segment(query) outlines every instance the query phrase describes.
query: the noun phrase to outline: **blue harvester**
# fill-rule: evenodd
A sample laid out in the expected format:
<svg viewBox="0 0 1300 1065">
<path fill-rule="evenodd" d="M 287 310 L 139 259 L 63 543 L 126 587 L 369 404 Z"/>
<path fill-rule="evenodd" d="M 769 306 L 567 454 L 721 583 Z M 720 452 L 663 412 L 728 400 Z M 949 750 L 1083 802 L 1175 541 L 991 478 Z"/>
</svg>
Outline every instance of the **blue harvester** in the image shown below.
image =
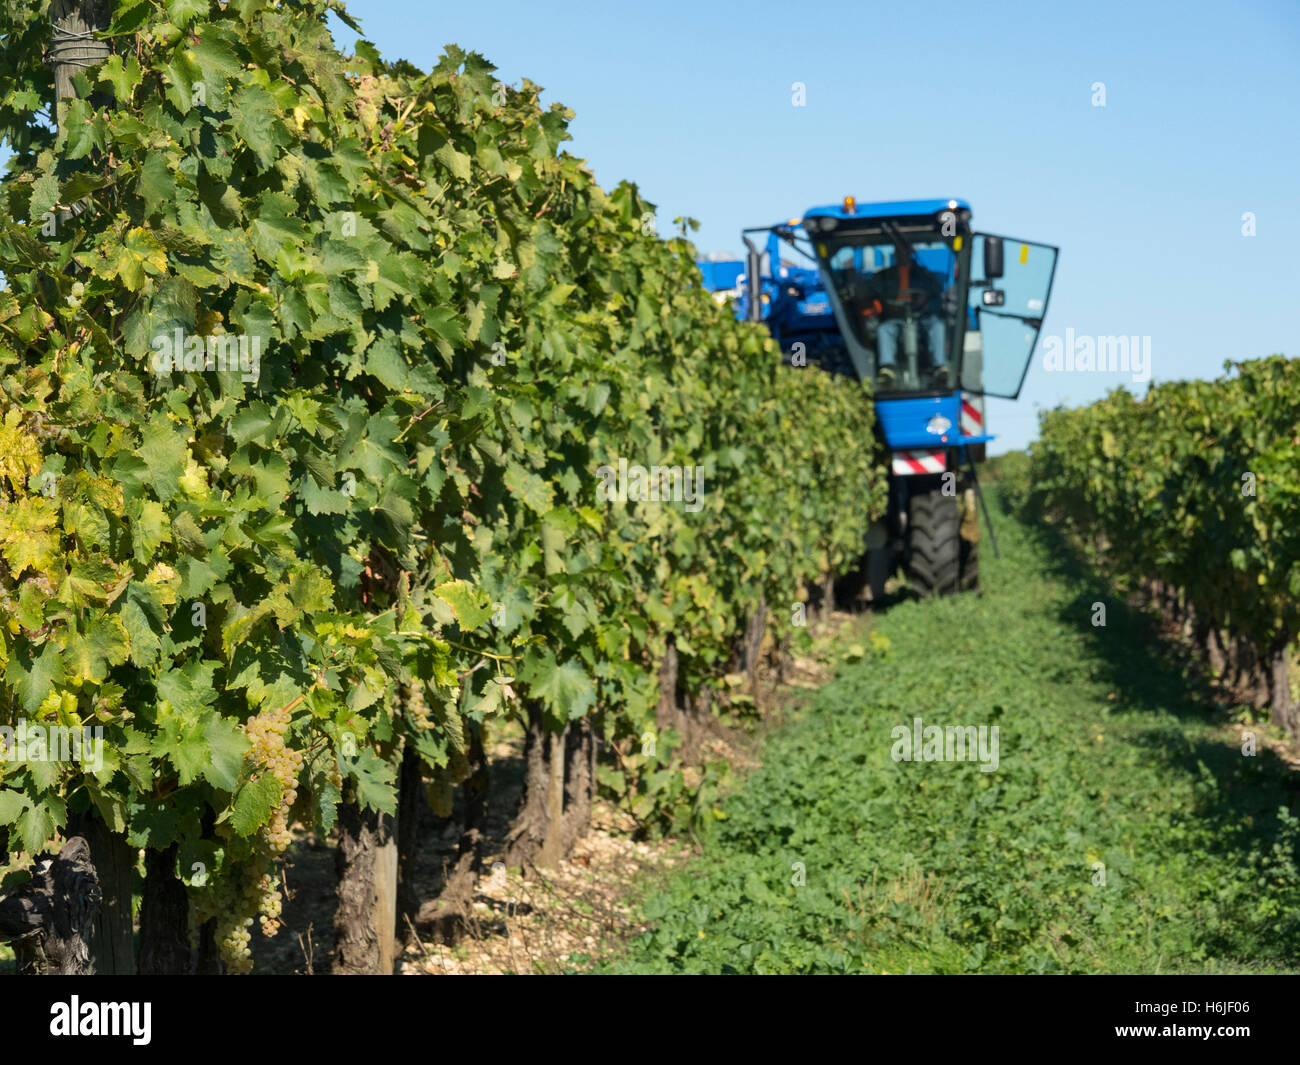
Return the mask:
<svg viewBox="0 0 1300 1065">
<path fill-rule="evenodd" d="M 738 319 L 765 322 L 790 365 L 854 376 L 873 385 L 878 433 L 891 458 L 889 509 L 867 538 L 868 571 L 873 597 L 882 596 L 885 582 L 901 561 L 913 590 L 926 597 L 978 586 L 978 504 L 993 537 L 976 470 L 989 440 L 984 418 L 984 396 L 1018 397 L 1047 307 L 1059 250 L 1053 246 L 971 231 L 969 204 L 956 198 L 859 204 L 849 196 L 840 205 L 811 208 L 801 219 L 743 231 L 746 259 L 707 259 L 700 264 L 706 286 L 721 301 L 730 300 Z"/>
</svg>

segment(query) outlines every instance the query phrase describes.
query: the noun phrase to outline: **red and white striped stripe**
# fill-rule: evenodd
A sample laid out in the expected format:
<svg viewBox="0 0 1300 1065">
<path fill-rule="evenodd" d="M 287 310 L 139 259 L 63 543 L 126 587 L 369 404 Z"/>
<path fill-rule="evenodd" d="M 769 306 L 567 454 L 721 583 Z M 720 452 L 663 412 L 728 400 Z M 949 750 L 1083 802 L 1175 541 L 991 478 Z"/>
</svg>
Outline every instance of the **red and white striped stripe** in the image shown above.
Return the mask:
<svg viewBox="0 0 1300 1065">
<path fill-rule="evenodd" d="M 963 436 L 977 436 L 984 435 L 984 422 L 982 406 L 982 397 L 972 396 L 962 393 L 961 400 L 960 429 Z"/>
<path fill-rule="evenodd" d="M 892 458 L 892 466 L 894 475 L 907 475 L 943 472 L 946 468 L 946 454 L 944 450 L 903 450 L 894 452 Z"/>
</svg>

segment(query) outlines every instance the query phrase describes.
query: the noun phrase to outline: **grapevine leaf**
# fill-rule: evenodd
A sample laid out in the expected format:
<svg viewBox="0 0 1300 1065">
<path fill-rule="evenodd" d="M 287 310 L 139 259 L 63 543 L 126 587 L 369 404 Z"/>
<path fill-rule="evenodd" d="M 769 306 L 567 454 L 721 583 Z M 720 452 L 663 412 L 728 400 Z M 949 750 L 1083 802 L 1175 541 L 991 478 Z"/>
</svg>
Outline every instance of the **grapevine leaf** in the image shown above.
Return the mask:
<svg viewBox="0 0 1300 1065">
<path fill-rule="evenodd" d="M 572 660 L 557 664 L 556 655 L 549 649 L 533 649 L 526 655 L 520 677 L 534 696 L 541 699 L 560 720 L 577 720 L 595 705 L 595 689 L 591 679 L 581 666 Z"/>
<path fill-rule="evenodd" d="M 35 714 L 55 684 L 65 680 L 65 669 L 57 647 L 48 641 L 34 659 L 27 650 L 21 650 L 10 658 L 5 675 L 6 682 L 14 688 L 25 711 Z"/>
<path fill-rule="evenodd" d="M 243 786 L 236 796 L 232 812 L 232 825 L 239 836 L 250 837 L 270 822 L 273 810 L 280 801 L 281 787 L 276 778 L 267 773 Z"/>
<path fill-rule="evenodd" d="M 144 463 L 148 471 L 147 481 L 152 485 L 162 501 L 167 503 L 175 494 L 185 467 L 187 449 L 185 439 L 162 417 L 151 420 L 142 433 L 142 441 L 137 453 Z"/>
<path fill-rule="evenodd" d="M 28 806 L 19 816 L 15 823 L 23 849 L 29 853 L 34 854 L 42 850 L 54 835 L 56 821 L 48 800 L 44 802 Z"/>
<path fill-rule="evenodd" d="M 538 476 L 513 463 L 506 470 L 504 480 L 507 489 L 516 495 L 530 509 L 538 514 L 543 514 L 551 508 L 554 494 L 552 486 Z"/>
<path fill-rule="evenodd" d="M 10 825 L 14 823 L 22 812 L 28 806 L 29 801 L 25 795 L 17 791 L 5 789 L 0 791 L 0 825 Z"/>
<path fill-rule="evenodd" d="M 454 580 L 438 586 L 434 589 L 434 594 L 447 603 L 452 609 L 455 619 L 463 631 L 471 631 L 476 629 L 492 615 L 493 608 L 486 595 L 481 589 L 464 580 Z"/>
<path fill-rule="evenodd" d="M 357 802 L 362 807 L 393 815 L 396 811 L 396 797 L 394 784 L 396 777 L 395 767 L 376 756 L 369 748 L 362 748 L 348 766 L 355 780 Z"/>
<path fill-rule="evenodd" d="M 265 167 L 271 166 L 274 160 L 275 149 L 287 142 L 287 132 L 279 116 L 275 101 L 269 92 L 256 85 L 246 85 L 236 92 L 232 101 L 232 122 L 235 130 L 257 156 L 260 163 Z"/>
<path fill-rule="evenodd" d="M 186 27 L 197 18 L 206 16 L 210 7 L 209 0 L 167 0 L 166 10 L 168 18 L 173 24 L 182 29 Z"/>
</svg>

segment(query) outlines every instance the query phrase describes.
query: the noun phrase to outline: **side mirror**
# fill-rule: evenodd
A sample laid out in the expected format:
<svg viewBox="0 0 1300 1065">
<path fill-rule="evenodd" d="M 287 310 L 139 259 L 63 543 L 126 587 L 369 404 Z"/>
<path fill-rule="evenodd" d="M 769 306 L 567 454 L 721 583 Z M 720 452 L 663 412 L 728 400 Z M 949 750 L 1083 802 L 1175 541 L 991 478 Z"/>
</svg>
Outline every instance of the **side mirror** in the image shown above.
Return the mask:
<svg viewBox="0 0 1300 1065">
<path fill-rule="evenodd" d="M 1003 243 L 1002 238 L 998 237 L 985 236 L 983 246 L 983 260 L 984 278 L 989 281 L 1002 277 L 1004 272 Z"/>
</svg>

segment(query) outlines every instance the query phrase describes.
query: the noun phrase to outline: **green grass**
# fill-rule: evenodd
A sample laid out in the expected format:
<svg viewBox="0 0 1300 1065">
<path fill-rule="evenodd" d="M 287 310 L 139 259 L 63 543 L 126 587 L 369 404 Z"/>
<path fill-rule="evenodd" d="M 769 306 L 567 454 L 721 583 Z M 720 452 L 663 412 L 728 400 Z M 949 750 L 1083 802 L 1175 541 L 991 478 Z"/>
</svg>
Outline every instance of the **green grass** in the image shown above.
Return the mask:
<svg viewBox="0 0 1300 1065">
<path fill-rule="evenodd" d="M 1147 624 L 1076 564 L 1050 533 L 1021 524 L 1005 513 L 997 517 L 1003 559 L 996 563 L 985 540 L 985 594 L 899 605 L 878 619 L 869 657 L 848 666 L 795 720 L 765 743 L 762 765 L 724 805 L 726 817 L 705 836 L 703 856 L 644 904 L 653 928 L 608 968 L 622 972 L 891 973 L 1295 972 L 1300 965 L 1300 880 L 1296 781 L 1273 754 L 1244 757 L 1201 689 L 1147 631 Z M 985 774 L 975 762 L 893 762 L 891 729 L 920 715 L 927 724 L 1000 726 L 1000 768 Z M 1106 627 L 1092 626 L 1093 602 L 1106 603 Z M 1105 864 L 1105 885 L 1095 885 L 1095 861 Z M 807 873 L 804 886 L 793 885 L 798 862 Z"/>
</svg>

